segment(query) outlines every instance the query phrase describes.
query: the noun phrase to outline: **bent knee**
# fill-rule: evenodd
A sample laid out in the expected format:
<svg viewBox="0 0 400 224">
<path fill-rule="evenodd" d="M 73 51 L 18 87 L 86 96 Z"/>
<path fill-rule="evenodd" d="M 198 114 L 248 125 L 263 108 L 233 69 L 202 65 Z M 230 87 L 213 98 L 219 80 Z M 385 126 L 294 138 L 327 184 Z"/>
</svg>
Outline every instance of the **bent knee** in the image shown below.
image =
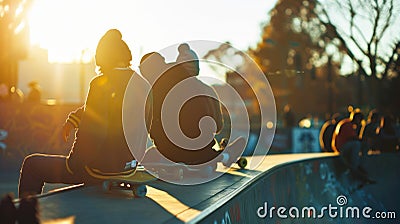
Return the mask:
<svg viewBox="0 0 400 224">
<path fill-rule="evenodd" d="M 43 154 L 35 153 L 33 154 L 31 154 L 25 157 L 22 165 L 22 168 L 25 168 L 33 166 L 41 160 L 41 157 L 42 159 L 44 155 Z"/>
</svg>

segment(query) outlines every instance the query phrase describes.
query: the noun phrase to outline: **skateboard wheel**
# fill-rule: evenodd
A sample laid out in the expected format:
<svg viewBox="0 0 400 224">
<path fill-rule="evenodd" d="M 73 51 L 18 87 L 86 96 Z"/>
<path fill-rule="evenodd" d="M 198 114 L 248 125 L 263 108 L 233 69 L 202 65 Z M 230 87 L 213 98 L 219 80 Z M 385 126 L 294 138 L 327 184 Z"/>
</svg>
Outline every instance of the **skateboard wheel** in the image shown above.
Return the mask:
<svg viewBox="0 0 400 224">
<path fill-rule="evenodd" d="M 214 164 L 208 165 L 211 167 L 212 171 L 212 173 L 217 170 L 217 163 L 212 163 Z"/>
<path fill-rule="evenodd" d="M 247 165 L 247 159 L 242 157 L 243 158 L 240 158 L 237 162 L 238 166 L 242 169 L 244 169 Z"/>
<path fill-rule="evenodd" d="M 183 180 L 184 176 L 184 170 L 181 168 L 180 167 L 177 171 L 177 177 L 176 175 L 177 179 L 178 180 L 180 181 Z"/>
<path fill-rule="evenodd" d="M 136 197 L 141 198 L 145 197 L 147 193 L 147 189 L 146 185 L 136 185 L 138 186 L 134 186 L 132 190 L 133 191 L 133 195 Z"/>
<path fill-rule="evenodd" d="M 208 165 L 210 166 L 203 167 L 201 171 L 201 175 L 204 177 L 208 177 L 212 175 L 214 170 L 212 166 Z"/>
<path fill-rule="evenodd" d="M 103 181 L 102 186 L 103 191 L 107 192 L 111 190 L 112 184 L 110 181 L 106 180 L 107 181 Z"/>
<path fill-rule="evenodd" d="M 228 144 L 228 139 L 226 138 L 222 138 L 219 145 L 221 146 L 219 147 L 223 150 Z"/>
</svg>

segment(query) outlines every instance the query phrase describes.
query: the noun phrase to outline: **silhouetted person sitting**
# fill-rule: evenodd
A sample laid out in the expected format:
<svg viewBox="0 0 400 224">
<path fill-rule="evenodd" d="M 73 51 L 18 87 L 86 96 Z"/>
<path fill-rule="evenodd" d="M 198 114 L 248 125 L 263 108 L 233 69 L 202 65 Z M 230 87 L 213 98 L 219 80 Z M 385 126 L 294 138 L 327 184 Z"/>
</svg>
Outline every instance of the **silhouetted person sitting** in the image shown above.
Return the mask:
<svg viewBox="0 0 400 224">
<path fill-rule="evenodd" d="M 17 215 L 17 218 L 18 224 L 38 224 L 40 223 L 39 212 L 39 208 L 37 198 L 31 197 L 27 198 L 22 198 L 19 204 Z"/>
<path fill-rule="evenodd" d="M 214 159 L 227 164 L 234 162 L 237 158 L 245 145 L 245 139 L 239 138 L 238 151 L 230 149 L 228 144 L 225 153 L 212 149 L 216 142 L 214 136 L 221 131 L 223 127 L 223 120 L 221 108 L 217 95 L 213 89 L 196 78 L 180 64 L 166 64 L 164 57 L 157 52 L 149 53 L 142 57 L 140 65 L 140 71 L 152 86 L 152 121 L 149 130 L 150 135 L 154 142 L 157 150 L 167 159 L 174 162 L 181 162 L 190 165 L 197 165 L 204 164 Z M 210 119 L 213 119 L 214 124 L 210 123 Z"/>
<path fill-rule="evenodd" d="M 290 106 L 290 105 L 286 104 L 284 108 L 284 118 L 283 116 L 284 126 L 286 128 L 291 128 L 295 126 L 296 126 L 296 124 L 295 115 Z"/>
<path fill-rule="evenodd" d="M 394 120 L 392 116 L 385 116 L 381 118 L 381 120 L 380 125 L 377 130 L 380 151 L 383 152 L 395 152 L 399 150 L 399 138 L 394 127 L 393 120 Z"/>
<path fill-rule="evenodd" d="M 99 182 L 88 175 L 85 166 L 105 172 L 119 172 L 124 170 L 126 162 L 131 161 L 133 157 L 125 138 L 122 119 L 122 107 L 126 89 L 129 82 L 137 84 L 136 88 L 132 88 L 129 94 L 134 95 L 132 101 L 139 102 L 137 107 L 127 113 L 138 120 L 130 123 L 128 129 L 132 129 L 137 140 L 131 147 L 146 148 L 147 133 L 143 124 L 145 120 L 142 105 L 145 105 L 145 101 L 149 87 L 147 82 L 129 67 L 132 57 L 130 49 L 122 39 L 122 34 L 117 30 L 113 29 L 106 32 L 100 40 L 97 46 L 95 58 L 101 73 L 90 82 L 90 88 L 84 106 L 69 115 L 67 120 L 64 124 L 62 135 L 66 141 L 73 129 L 77 129 L 74 142 L 68 156 L 61 155 L 33 154 L 26 157 L 21 168 L 19 184 L 19 197 L 24 197 L 29 195 L 41 193 L 44 183 L 57 183 L 74 184 Z"/>
<path fill-rule="evenodd" d="M 12 200 L 13 200 L 13 198 L 11 194 L 7 194 L 1 199 L 0 204 L 0 224 L 13 224 L 16 222 L 17 218 L 17 209 L 14 204 Z"/>
<path fill-rule="evenodd" d="M 359 137 L 357 133 L 357 125 L 361 124 L 363 117 L 361 113 L 355 110 L 350 113 L 350 118 L 346 118 L 342 120 L 338 123 L 333 136 L 332 143 L 332 149 L 339 152 L 342 159 L 345 164 L 357 178 L 367 178 L 365 169 L 362 166 L 362 161 L 360 160 L 361 148 L 361 142 Z"/>
<path fill-rule="evenodd" d="M 190 47 L 187 43 L 184 43 L 179 45 L 178 50 L 179 53 L 175 63 L 179 64 L 182 63 L 183 67 L 187 70 L 188 74 L 192 76 L 197 76 L 199 73 L 199 59 L 197 55 Z"/>
<path fill-rule="evenodd" d="M 7 194 L 1 199 L 0 204 L 0 224 L 16 224 L 14 223 L 23 224 L 36 224 L 40 223 L 40 218 L 38 202 L 37 198 L 30 197 L 28 198 L 24 198 L 20 200 L 18 208 L 15 205 L 13 201 L 13 194 Z"/>
<path fill-rule="evenodd" d="M 331 146 L 332 139 L 337 123 L 341 120 L 342 116 L 341 117 L 339 113 L 336 113 L 332 115 L 331 119 L 327 120 L 323 125 L 321 128 L 320 133 L 319 140 L 322 151 L 328 152 L 332 152 L 334 151 Z"/>
<path fill-rule="evenodd" d="M 379 128 L 380 122 L 380 116 L 377 110 L 374 109 L 369 112 L 368 119 L 364 129 L 362 132 L 362 137 L 363 147 L 365 147 L 365 152 L 367 152 L 370 150 L 374 151 L 378 149 L 378 133 L 377 129 Z"/>
<path fill-rule="evenodd" d="M 30 92 L 29 92 L 27 97 L 27 101 L 33 103 L 39 103 L 41 99 L 41 92 L 39 84 L 35 81 L 33 81 L 28 84 L 28 85 L 30 88 Z"/>
</svg>

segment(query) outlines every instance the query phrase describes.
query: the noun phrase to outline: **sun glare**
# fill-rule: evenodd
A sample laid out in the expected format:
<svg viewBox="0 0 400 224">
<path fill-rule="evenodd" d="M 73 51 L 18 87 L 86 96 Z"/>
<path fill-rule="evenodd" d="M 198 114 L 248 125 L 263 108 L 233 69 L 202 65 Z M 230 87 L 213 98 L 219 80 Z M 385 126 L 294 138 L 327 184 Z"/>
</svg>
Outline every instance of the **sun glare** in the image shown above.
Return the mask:
<svg viewBox="0 0 400 224">
<path fill-rule="evenodd" d="M 84 23 L 86 17 L 95 16 L 90 14 L 91 11 L 86 11 L 78 10 L 77 6 L 78 4 L 82 5 L 84 1 L 78 3 L 77 1 L 62 1 L 40 0 L 36 0 L 29 15 L 30 34 L 31 44 L 40 46 L 40 47 L 48 50 L 49 58 L 49 62 L 76 62 L 81 60 L 83 50 L 90 48 L 93 44 L 88 41 L 90 37 L 83 35 L 87 33 L 88 25 Z M 95 43 L 98 40 L 94 40 Z"/>
<path fill-rule="evenodd" d="M 239 1 L 234 4 L 229 0 L 196 2 L 190 8 L 185 1 L 179 0 L 158 1 L 146 0 L 131 1 L 127 0 L 116 0 L 112 1 L 102 0 L 34 0 L 28 19 L 30 30 L 31 44 L 39 46 L 49 51 L 49 62 L 68 62 L 79 61 L 82 56 L 82 51 L 93 52 L 99 39 L 107 29 L 116 28 L 121 30 L 124 39 L 132 50 L 134 61 L 138 61 L 142 54 L 152 51 L 156 51 L 183 41 L 197 40 L 202 39 L 222 42 L 229 41 L 236 46 L 245 50 L 249 45 L 254 44 L 259 38 L 259 25 L 267 10 L 275 1 L 269 3 L 259 0 L 253 4 L 237 5 Z M 240 14 L 243 16 L 237 17 L 231 15 Z M 238 28 L 242 32 L 237 32 Z"/>
<path fill-rule="evenodd" d="M 196 1 L 189 4 L 184 0 L 169 0 L 165 1 L 153 0 L 83 0 L 32 0 L 28 14 L 27 24 L 30 32 L 30 41 L 33 49 L 29 63 L 37 69 L 32 69 L 22 66 L 20 80 L 20 86 L 26 86 L 29 81 L 34 79 L 40 82 L 48 97 L 67 102 L 82 102 L 79 77 L 81 70 L 72 71 L 71 69 L 78 67 L 62 64 L 69 63 L 90 62 L 93 58 L 96 46 L 100 38 L 108 29 L 115 28 L 120 30 L 132 53 L 132 68 L 137 69 L 141 57 L 147 52 L 158 51 L 170 46 L 195 40 L 208 40 L 222 43 L 228 41 L 238 49 L 246 50 L 250 45 L 255 45 L 260 38 L 260 22 L 266 18 L 266 12 L 275 5 L 276 0 L 267 1 L 263 0 L 252 0 L 251 4 L 245 3 L 241 0 L 212 0 Z M 202 66 L 200 76 L 204 76 L 205 83 L 211 77 L 224 81 L 224 73 L 217 74 L 207 66 Z M 42 58 L 46 52 L 37 47 L 47 50 L 48 61 L 53 64 L 49 66 L 37 62 L 36 58 Z M 84 72 L 88 74 L 87 80 L 96 72 L 92 63 L 88 63 L 88 70 Z M 168 58 L 168 62 L 176 59 L 176 55 Z M 32 70 L 40 74 L 32 74 Z M 198 48 L 199 55 L 203 52 Z"/>
</svg>

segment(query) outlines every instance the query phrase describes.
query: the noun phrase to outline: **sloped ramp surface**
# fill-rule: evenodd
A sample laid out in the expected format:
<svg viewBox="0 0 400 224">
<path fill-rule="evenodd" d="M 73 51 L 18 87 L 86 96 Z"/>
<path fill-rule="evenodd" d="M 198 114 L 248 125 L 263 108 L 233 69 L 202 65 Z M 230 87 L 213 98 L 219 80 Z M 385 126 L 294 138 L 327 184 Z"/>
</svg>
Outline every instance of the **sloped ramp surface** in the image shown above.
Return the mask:
<svg viewBox="0 0 400 224">
<path fill-rule="evenodd" d="M 225 204 L 208 217 L 201 219 L 201 223 L 213 223 L 216 219 L 218 223 L 399 223 L 400 209 L 400 154 L 381 154 L 367 157 L 364 164 L 371 178 L 378 182 L 360 187 L 362 182 L 356 180 L 345 167 L 339 157 L 333 157 L 317 158 L 280 165 L 270 169 Z"/>
<path fill-rule="evenodd" d="M 133 198 L 131 192 L 125 191 L 114 191 L 109 194 L 103 193 L 99 187 L 79 187 L 75 189 L 46 196 L 39 198 L 42 219 L 45 223 L 59 219 L 66 222 L 83 223 L 268 223 L 398 223 L 400 194 L 397 192 L 400 188 L 400 156 L 396 154 L 377 155 L 368 157 L 365 164 L 370 175 L 378 183 L 355 189 L 359 184 L 349 173 L 336 155 L 328 153 L 273 155 L 266 157 L 261 166 L 254 170 L 241 170 L 235 167 L 219 178 L 204 184 L 192 186 L 180 186 L 157 181 L 149 185 L 147 197 L 141 199 Z M 372 208 L 369 212 L 370 218 L 360 217 L 345 217 L 346 213 L 337 213 L 336 217 L 331 216 L 328 210 L 321 209 L 328 206 L 337 207 L 335 211 L 340 212 L 340 208 L 346 212 L 347 207 L 357 207 L 361 210 L 366 207 Z M 394 212 L 397 217 L 388 219 L 376 219 L 376 212 Z M 277 214 L 280 207 L 285 208 L 279 210 L 282 217 Z M 340 207 L 343 199 L 347 201 Z M 299 212 L 297 216 L 296 207 Z"/>
</svg>

